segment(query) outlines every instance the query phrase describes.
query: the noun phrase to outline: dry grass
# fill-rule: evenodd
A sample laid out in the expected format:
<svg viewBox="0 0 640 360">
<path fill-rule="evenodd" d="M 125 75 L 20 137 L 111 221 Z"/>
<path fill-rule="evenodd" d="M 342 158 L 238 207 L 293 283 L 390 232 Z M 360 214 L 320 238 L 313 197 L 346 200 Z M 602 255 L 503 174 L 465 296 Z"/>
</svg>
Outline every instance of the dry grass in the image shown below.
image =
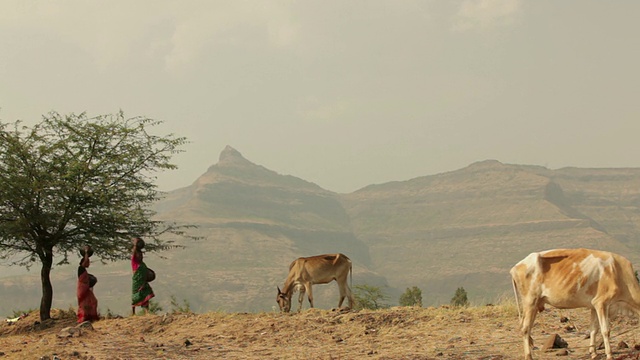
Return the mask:
<svg viewBox="0 0 640 360">
<path fill-rule="evenodd" d="M 38 359 L 57 356 L 61 359 L 408 359 L 512 359 L 522 358 L 522 347 L 517 328 L 517 310 L 513 304 L 505 303 L 500 305 L 463 308 L 417 308 L 403 307 L 374 311 L 306 310 L 299 314 L 255 313 L 221 313 L 153 315 L 101 320 L 93 324 L 94 329 L 70 336 L 60 336 L 64 327 L 75 326 L 75 315 L 68 311 L 57 311 L 53 314 L 56 319 L 45 325 L 34 325 L 38 313 L 34 313 L 12 325 L 0 325 L 0 359 Z M 570 359 L 588 359 L 587 339 L 588 313 L 587 309 L 566 311 L 551 309 L 539 315 L 534 330 L 534 341 L 539 347 L 548 335 L 556 333 L 569 342 Z M 635 320 L 620 318 L 613 322 L 612 341 L 617 359 L 639 359 L 639 353 L 632 348 L 640 341 L 640 334 Z M 537 359 L 556 359 L 555 353 L 545 353 L 538 349 L 533 352 Z M 619 349 L 617 345 L 622 340 L 629 345 L 630 349 Z M 568 317 L 570 322 L 561 322 L 560 317 Z"/>
</svg>

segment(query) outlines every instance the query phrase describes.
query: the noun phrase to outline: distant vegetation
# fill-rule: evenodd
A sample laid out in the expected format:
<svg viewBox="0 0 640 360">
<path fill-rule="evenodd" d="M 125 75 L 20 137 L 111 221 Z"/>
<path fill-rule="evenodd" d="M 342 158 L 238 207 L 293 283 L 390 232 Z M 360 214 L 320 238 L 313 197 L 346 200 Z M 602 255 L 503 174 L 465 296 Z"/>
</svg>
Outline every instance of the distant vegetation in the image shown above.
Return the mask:
<svg viewBox="0 0 640 360">
<path fill-rule="evenodd" d="M 179 303 L 176 298 L 174 294 L 170 296 L 171 302 L 171 313 L 175 314 L 178 313 L 192 313 L 191 306 L 188 300 L 184 299 L 182 300 L 182 304 Z"/>
<path fill-rule="evenodd" d="M 361 285 L 355 285 L 353 290 L 353 294 L 355 299 L 356 304 L 355 306 L 356 310 L 367 309 L 375 310 L 390 307 L 386 302 L 388 295 L 383 291 L 381 287 L 372 286 L 370 285 L 363 284 Z"/>
<path fill-rule="evenodd" d="M 422 307 L 422 291 L 418 287 L 414 286 L 410 288 L 407 288 L 405 292 L 400 296 L 399 301 L 399 306 L 417 306 Z"/>
<path fill-rule="evenodd" d="M 469 305 L 469 303 L 466 290 L 462 287 L 459 287 L 456 291 L 450 302 L 451 305 L 456 306 L 460 306 L 460 307 Z"/>
</svg>

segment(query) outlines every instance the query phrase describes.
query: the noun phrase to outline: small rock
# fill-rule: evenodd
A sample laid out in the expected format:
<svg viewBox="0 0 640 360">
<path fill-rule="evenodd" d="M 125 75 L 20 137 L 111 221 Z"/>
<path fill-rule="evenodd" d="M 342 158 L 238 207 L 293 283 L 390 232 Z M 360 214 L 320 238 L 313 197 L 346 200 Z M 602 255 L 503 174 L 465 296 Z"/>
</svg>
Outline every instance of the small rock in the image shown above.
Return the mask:
<svg viewBox="0 0 640 360">
<path fill-rule="evenodd" d="M 57 337 L 61 338 L 65 338 L 77 336 L 81 336 L 82 334 L 81 329 L 74 327 L 66 327 L 61 330 L 57 335 Z"/>
<path fill-rule="evenodd" d="M 570 320 L 566 317 L 564 316 L 560 318 L 560 322 L 563 323 L 565 323 L 569 321 Z"/>
<path fill-rule="evenodd" d="M 80 324 L 76 326 L 78 328 L 88 330 L 94 330 L 92 323 L 89 321 L 85 321 Z"/>
<path fill-rule="evenodd" d="M 542 350 L 545 351 L 549 351 L 550 349 L 554 349 L 565 348 L 568 346 L 567 342 L 563 339 L 557 334 L 553 334 L 549 336 L 548 336 L 542 346 Z"/>
<path fill-rule="evenodd" d="M 629 348 L 629 347 L 627 343 L 623 341 L 620 341 L 617 346 L 618 346 L 618 349 L 625 349 Z"/>
<path fill-rule="evenodd" d="M 189 346 L 193 344 L 187 339 L 186 339 L 184 343 L 185 346 Z"/>
</svg>

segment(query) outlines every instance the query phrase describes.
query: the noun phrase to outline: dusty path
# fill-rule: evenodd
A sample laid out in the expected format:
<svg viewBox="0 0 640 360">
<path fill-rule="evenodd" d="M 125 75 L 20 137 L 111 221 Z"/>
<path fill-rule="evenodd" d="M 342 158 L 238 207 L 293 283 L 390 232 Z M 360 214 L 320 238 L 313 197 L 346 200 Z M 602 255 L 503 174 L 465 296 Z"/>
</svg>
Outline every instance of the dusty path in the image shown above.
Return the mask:
<svg viewBox="0 0 640 360">
<path fill-rule="evenodd" d="M 0 359 L 53 359 L 56 355 L 60 360 L 75 359 L 378 359 L 522 359 L 522 347 L 517 328 L 517 314 L 513 306 L 487 306 L 462 309 L 434 308 L 397 308 L 375 311 L 346 312 L 322 310 L 307 310 L 300 314 L 248 313 L 221 313 L 153 315 L 101 320 L 93 324 L 93 329 L 70 334 L 62 329 L 76 326 L 74 314 L 70 312 L 58 312 L 48 328 L 42 329 L 42 325 L 33 326 L 38 314 L 32 314 L 13 325 L 3 324 L 0 328 Z M 569 359 L 588 359 L 587 310 L 558 311 L 548 310 L 539 316 L 534 329 L 534 340 L 539 347 L 549 335 L 556 333 L 569 342 Z M 640 359 L 640 353 L 633 348 L 640 340 L 640 331 L 635 320 L 622 318 L 613 323 L 612 340 L 616 359 Z M 533 352 L 536 359 L 558 359 L 555 353 L 545 353 L 538 349 Z M 631 348 L 619 349 L 617 345 L 622 340 Z M 569 317 L 569 322 L 560 322 L 561 317 Z"/>
</svg>

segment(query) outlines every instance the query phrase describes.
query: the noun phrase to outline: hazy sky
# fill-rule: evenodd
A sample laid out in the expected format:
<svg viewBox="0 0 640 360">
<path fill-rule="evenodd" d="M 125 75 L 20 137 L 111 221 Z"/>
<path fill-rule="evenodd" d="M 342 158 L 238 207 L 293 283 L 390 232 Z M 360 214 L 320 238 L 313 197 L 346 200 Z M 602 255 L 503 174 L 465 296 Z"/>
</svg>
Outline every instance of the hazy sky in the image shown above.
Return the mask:
<svg viewBox="0 0 640 360">
<path fill-rule="evenodd" d="M 226 145 L 231 145 L 251 161 L 282 174 L 298 176 L 335 192 L 350 192 L 372 183 L 402 180 L 459 169 L 479 160 L 494 159 L 502 162 L 560 167 L 640 167 L 640 1 L 521 1 L 517 0 L 329 1 L 52 1 L 6 0 L 0 1 L 0 120 L 10 122 L 20 119 L 32 124 L 49 111 L 87 113 L 92 116 L 123 110 L 128 117 L 142 115 L 166 121 L 156 134 L 174 133 L 191 139 L 185 153 L 173 158 L 180 169 L 160 174 L 158 184 L 163 191 L 189 185 L 215 163 Z"/>
</svg>

